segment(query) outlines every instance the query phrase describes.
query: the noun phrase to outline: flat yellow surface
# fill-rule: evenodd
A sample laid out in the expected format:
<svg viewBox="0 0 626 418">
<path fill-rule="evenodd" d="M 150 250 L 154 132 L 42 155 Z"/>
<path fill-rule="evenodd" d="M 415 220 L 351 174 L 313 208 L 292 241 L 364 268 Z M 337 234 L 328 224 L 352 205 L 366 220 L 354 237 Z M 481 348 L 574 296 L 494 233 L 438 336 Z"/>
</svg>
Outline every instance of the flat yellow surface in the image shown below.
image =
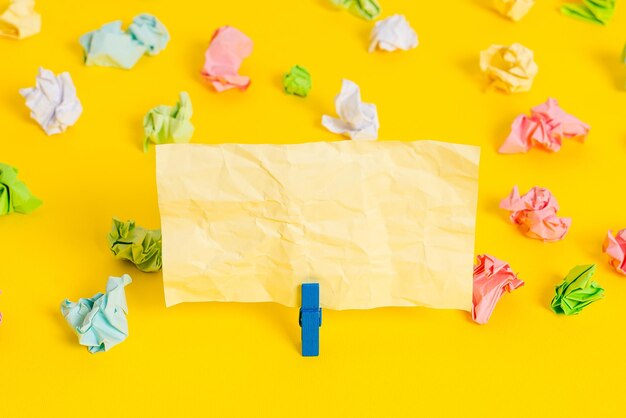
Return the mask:
<svg viewBox="0 0 626 418">
<path fill-rule="evenodd" d="M 420 36 L 420 47 L 407 53 L 366 53 L 371 23 L 328 7 L 326 0 L 212 1 L 120 0 L 98 1 L 59 0 L 37 2 L 43 18 L 43 33 L 22 41 L 0 40 L 0 161 L 19 167 L 21 177 L 45 203 L 35 214 L 0 217 L 0 309 L 5 316 L 0 328 L 0 416 L 131 416 L 135 417 L 316 416 L 362 417 L 371 416 L 623 416 L 626 366 L 624 351 L 626 280 L 610 269 L 600 249 L 606 230 L 626 227 L 626 211 L 622 187 L 626 146 L 624 71 L 618 61 L 625 38 L 626 9 L 623 5 L 607 28 L 562 17 L 556 10 L 561 1 L 540 1 L 520 23 L 513 23 L 492 12 L 484 1 L 420 1 L 382 0 L 385 15 L 404 13 Z M 382 140 L 434 139 L 482 146 L 476 253 L 489 253 L 509 262 L 527 284 L 501 301 L 488 325 L 477 326 L 466 312 L 409 308 L 324 312 L 320 358 L 301 358 L 296 309 L 270 304 L 184 304 L 165 310 L 160 274 L 144 274 L 111 256 L 105 239 L 112 217 L 132 218 L 147 228 L 159 227 L 154 171 L 154 151 L 142 153 L 142 116 L 157 104 L 174 104 L 179 90 L 189 91 L 195 109 L 193 142 L 286 143 L 342 139 L 322 129 L 320 117 L 334 112 L 333 99 L 344 76 L 360 84 L 364 101 L 378 104 Z M 109 352 L 91 356 L 77 341 L 58 310 L 61 300 L 90 296 L 104 289 L 107 276 L 128 272 L 135 280 L 128 288 L 130 338 Z M 143 58 L 132 71 L 83 66 L 77 37 L 111 20 L 122 19 L 126 27 L 134 15 L 145 11 L 157 15 L 171 31 L 172 41 L 161 55 Z M 534 150 L 525 155 L 505 156 L 496 153 L 514 117 L 550 96 L 557 98 L 564 109 L 592 125 L 587 144 L 568 142 L 557 155 Z M 47 137 L 30 117 L 17 89 L 33 85 L 39 65 L 57 72 L 70 71 L 85 109 L 77 124 L 62 135 Z M 521 236 L 497 205 L 516 183 L 524 191 L 537 184 L 552 189 L 561 206 L 561 215 L 573 217 L 572 229 L 563 242 L 546 244 Z M 254 52 L 240 70 L 254 80 L 248 92 L 213 93 L 198 76 L 212 31 L 225 23 L 239 28 L 255 41 Z M 535 51 L 539 70 L 532 92 L 509 96 L 486 90 L 478 66 L 478 53 L 493 43 L 520 42 Z M 573 265 L 597 262 L 596 280 L 606 289 L 606 297 L 576 317 L 558 317 L 548 309 L 554 287 Z M 313 74 L 314 89 L 306 100 L 283 94 L 280 84 L 281 74 L 298 62 Z"/>
</svg>

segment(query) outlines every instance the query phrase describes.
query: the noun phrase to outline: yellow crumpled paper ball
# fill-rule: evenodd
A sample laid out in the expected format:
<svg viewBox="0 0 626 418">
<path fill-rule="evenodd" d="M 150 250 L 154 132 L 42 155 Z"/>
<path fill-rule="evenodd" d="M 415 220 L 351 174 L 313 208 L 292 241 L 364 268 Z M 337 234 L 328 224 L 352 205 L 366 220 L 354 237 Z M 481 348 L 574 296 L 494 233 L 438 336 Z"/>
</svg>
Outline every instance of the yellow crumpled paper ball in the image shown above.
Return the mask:
<svg viewBox="0 0 626 418">
<path fill-rule="evenodd" d="M 493 0 L 493 7 L 501 14 L 509 18 L 514 21 L 518 21 L 527 14 L 530 9 L 531 9 L 535 2 L 534 0 Z"/>
<path fill-rule="evenodd" d="M 534 53 L 529 49 L 518 43 L 515 43 L 509 46 L 493 45 L 480 53 L 480 68 L 487 76 L 492 87 L 507 93 L 515 93 L 529 91 L 532 85 L 534 79 L 538 72 L 538 67 L 534 60 Z"/>
<path fill-rule="evenodd" d="M 41 29 L 41 15 L 35 11 L 35 0 L 11 0 L 9 7 L 0 15 L 0 37 L 6 37 L 16 39 L 22 39 L 39 33 Z"/>
</svg>

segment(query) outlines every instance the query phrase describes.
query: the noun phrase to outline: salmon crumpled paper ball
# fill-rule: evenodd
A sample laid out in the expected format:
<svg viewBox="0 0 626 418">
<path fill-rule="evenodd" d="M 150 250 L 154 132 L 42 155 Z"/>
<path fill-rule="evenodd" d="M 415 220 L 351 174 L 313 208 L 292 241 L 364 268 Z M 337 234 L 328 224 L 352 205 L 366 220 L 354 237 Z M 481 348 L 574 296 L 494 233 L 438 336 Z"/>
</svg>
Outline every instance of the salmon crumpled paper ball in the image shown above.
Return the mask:
<svg viewBox="0 0 626 418">
<path fill-rule="evenodd" d="M 485 324 L 489 319 L 497 303 L 504 294 L 505 291 L 509 293 L 525 284 L 518 278 L 512 270 L 509 264 L 489 255 L 477 255 L 478 263 L 474 268 L 473 277 L 473 303 L 472 316 L 474 321 L 480 324 Z"/>
<path fill-rule="evenodd" d="M 571 223 L 571 218 L 564 218 L 556 215 L 559 207 L 556 199 L 548 189 L 537 187 L 533 187 L 529 192 L 522 196 L 519 193 L 518 187 L 514 186 L 513 190 L 509 196 L 501 201 L 500 208 L 507 210 L 511 212 L 510 219 L 512 223 L 516 224 L 525 235 L 531 238 L 543 240 L 545 242 L 551 242 L 563 239 L 567 233 Z"/>
<path fill-rule="evenodd" d="M 538 67 L 534 60 L 534 55 L 531 50 L 518 43 L 515 43 L 510 46 L 492 45 L 486 50 L 480 52 L 480 68 L 487 76 L 490 81 L 491 86 L 507 93 L 515 93 L 529 91 L 532 85 L 534 79 L 538 72 Z"/>
<path fill-rule="evenodd" d="M 582 142 L 587 138 L 590 126 L 562 110 L 555 99 L 549 98 L 546 102 L 531 109 L 531 116 L 519 115 L 512 124 L 511 131 L 498 152 L 507 154 L 528 152 L 533 146 L 554 152 L 560 151 L 563 138 L 578 139 Z"/>
<path fill-rule="evenodd" d="M 609 230 L 606 238 L 603 244 L 603 252 L 607 254 L 610 258 L 609 263 L 620 273 L 626 275 L 626 229 L 621 229 L 614 237 L 611 230 Z"/>
<path fill-rule="evenodd" d="M 223 26 L 216 30 L 213 35 L 208 48 L 205 54 L 205 63 L 201 72 L 202 77 L 213 85 L 216 91 L 220 92 L 234 88 L 244 91 L 249 87 L 251 81 L 249 77 L 237 74 L 244 59 L 248 57 L 252 52 L 253 46 L 253 41 L 242 32 L 235 28 L 228 26 Z"/>
</svg>

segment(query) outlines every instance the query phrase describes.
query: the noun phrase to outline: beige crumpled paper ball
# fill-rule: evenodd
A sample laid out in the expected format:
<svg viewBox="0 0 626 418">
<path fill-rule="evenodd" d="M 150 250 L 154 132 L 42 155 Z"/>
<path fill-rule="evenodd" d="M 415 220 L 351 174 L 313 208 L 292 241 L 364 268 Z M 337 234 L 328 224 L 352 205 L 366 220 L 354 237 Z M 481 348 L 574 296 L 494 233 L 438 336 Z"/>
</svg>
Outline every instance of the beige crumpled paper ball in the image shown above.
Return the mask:
<svg viewBox="0 0 626 418">
<path fill-rule="evenodd" d="M 507 93 L 513 93 L 529 91 L 535 77 L 538 72 L 538 67 L 534 60 L 534 55 L 531 50 L 518 43 L 515 43 L 510 46 L 494 45 L 490 46 L 487 50 L 481 51 L 480 58 L 480 68 L 487 76 L 490 81 L 491 86 Z"/>
<path fill-rule="evenodd" d="M 534 0 L 493 0 L 493 6 L 498 12 L 514 21 L 518 21 L 527 14 L 530 9 L 531 9 L 535 2 Z"/>
<path fill-rule="evenodd" d="M 8 8 L 3 13 L 0 9 L 0 37 L 6 37 L 14 39 L 22 39 L 39 33 L 41 29 L 41 15 L 35 11 L 35 0 L 11 0 Z M 0 2 L 0 8 L 4 3 Z"/>
</svg>

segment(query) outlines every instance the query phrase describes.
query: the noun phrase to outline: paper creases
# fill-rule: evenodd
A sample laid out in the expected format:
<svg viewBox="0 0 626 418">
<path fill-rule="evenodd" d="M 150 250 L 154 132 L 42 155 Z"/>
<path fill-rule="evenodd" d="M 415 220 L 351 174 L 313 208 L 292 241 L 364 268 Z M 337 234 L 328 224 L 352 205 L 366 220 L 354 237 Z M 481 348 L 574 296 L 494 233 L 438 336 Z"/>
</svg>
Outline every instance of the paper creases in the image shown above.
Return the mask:
<svg viewBox="0 0 626 418">
<path fill-rule="evenodd" d="M 94 353 L 106 351 L 125 340 L 128 335 L 128 324 L 126 316 L 128 312 L 124 287 L 132 282 L 131 277 L 125 274 L 121 277 L 109 277 L 104 294 L 98 293 L 90 298 L 82 298 L 77 302 L 72 302 L 67 299 L 61 303 L 61 312 L 78 337 L 80 344 L 88 347 L 89 352 Z"/>
<path fill-rule="evenodd" d="M 163 276 L 167 306 L 183 302 L 203 301 L 275 302 L 289 306 L 298 306 L 300 283 L 311 281 L 319 282 L 321 306 L 332 309 L 366 309 L 384 306 L 423 306 L 472 310 L 472 280 L 479 149 L 475 147 L 429 141 L 406 142 L 386 141 L 338 141 L 284 145 L 227 144 L 217 145 L 182 144 L 157 146 L 157 186 L 163 238 Z"/>
<path fill-rule="evenodd" d="M 407 50 L 418 47 L 418 38 L 416 33 L 403 15 L 393 15 L 376 23 L 371 33 L 370 38 L 369 52 L 374 52 L 377 48 L 384 51 Z"/>
<path fill-rule="evenodd" d="M 589 125 L 562 110 L 555 99 L 550 98 L 544 103 L 532 108 L 530 116 L 522 114 L 515 119 L 511 127 L 511 131 L 498 152 L 507 154 L 528 152 L 533 146 L 549 151 L 554 152 L 560 151 L 563 139 L 577 139 L 584 143 L 590 129 Z"/>
<path fill-rule="evenodd" d="M 134 221 L 131 220 L 124 222 L 114 218 L 111 230 L 107 237 L 111 252 L 118 258 L 127 260 L 133 263 L 140 271 L 147 272 L 155 272 L 161 269 L 162 263 L 161 230 L 148 230 L 136 225 Z"/>
<path fill-rule="evenodd" d="M 20 89 L 20 93 L 26 100 L 26 105 L 31 111 L 31 117 L 43 128 L 47 135 L 59 134 L 63 132 L 70 126 L 74 125 L 80 116 L 83 109 L 80 101 L 77 96 L 75 87 L 69 73 L 63 72 L 57 76 L 51 71 L 40 67 L 36 80 L 36 86 L 32 88 L 28 88 Z"/>
<path fill-rule="evenodd" d="M 609 263 L 619 273 L 626 275 L 626 229 L 622 229 L 613 235 L 612 231 L 608 230 L 607 236 L 603 244 L 603 252 L 609 256 Z"/>
<path fill-rule="evenodd" d="M 39 33 L 41 29 L 41 15 L 35 11 L 35 0 L 11 0 L 9 7 L 0 14 L 0 36 L 16 39 L 22 39 Z"/>
<path fill-rule="evenodd" d="M 556 199 L 548 189 L 538 187 L 534 187 L 527 193 L 521 196 L 517 186 L 515 186 L 509 196 L 501 201 L 500 208 L 507 210 L 511 212 L 510 219 L 512 223 L 516 224 L 522 233 L 531 238 L 543 240 L 545 242 L 549 242 L 561 240 L 567 233 L 571 224 L 571 218 L 563 218 L 556 215 L 559 207 Z"/>
<path fill-rule="evenodd" d="M 156 17 L 148 14 L 140 14 L 133 19 L 132 23 L 126 31 L 122 31 L 122 21 L 116 21 L 103 25 L 100 29 L 87 33 L 80 38 L 80 43 L 83 48 L 85 64 L 89 66 L 95 65 L 100 66 L 130 69 L 136 64 L 143 55 L 156 55 L 164 49 L 169 41 L 170 37 L 168 30 Z"/>
<path fill-rule="evenodd" d="M 312 88 L 312 80 L 309 72 L 306 68 L 296 65 L 291 68 L 289 72 L 284 75 L 282 80 L 284 91 L 288 94 L 296 95 L 302 97 L 306 97 Z"/>
<path fill-rule="evenodd" d="M 16 213 L 27 214 L 37 209 L 43 203 L 37 197 L 33 196 L 28 188 L 18 177 L 18 170 L 9 165 L 0 162 L 0 216 L 15 212 Z"/>
<path fill-rule="evenodd" d="M 193 110 L 190 98 L 188 92 L 181 92 L 179 95 L 179 100 L 175 106 L 161 105 L 150 110 L 145 116 L 143 121 L 144 135 L 143 150 L 147 152 L 149 144 L 182 143 L 189 142 L 194 132 L 194 127 L 190 120 L 193 114 Z"/>
<path fill-rule="evenodd" d="M 214 33 L 205 54 L 205 62 L 201 72 L 202 77 L 210 83 L 219 92 L 235 88 L 244 91 L 249 87 L 251 81 L 248 76 L 243 76 L 238 74 L 239 69 L 244 59 L 252 53 L 253 45 L 253 41 L 242 32 L 235 28 L 230 26 L 224 26 L 217 29 Z"/>
<path fill-rule="evenodd" d="M 371 20 L 375 19 L 379 16 L 381 12 L 381 8 L 377 0 L 330 0 L 335 6 L 349 10 L 353 14 L 357 16 L 366 20 Z"/>
<path fill-rule="evenodd" d="M 473 299 L 473 305 L 472 316 L 475 322 L 482 324 L 487 323 L 496 305 L 506 291 L 509 293 L 525 284 L 518 278 L 511 268 L 509 264 L 489 255 L 477 255 L 478 263 L 474 268 Z"/>
<path fill-rule="evenodd" d="M 339 118 L 323 115 L 322 120 L 322 125 L 330 131 L 334 133 L 346 135 L 355 140 L 377 140 L 378 134 L 379 124 L 376 105 L 362 102 L 358 85 L 351 81 L 343 79 L 341 91 L 335 98 L 335 107 Z"/>
<path fill-rule="evenodd" d="M 562 5 L 560 11 L 566 16 L 581 20 L 588 22 L 604 25 L 608 24 L 614 14 L 616 6 L 616 0 L 581 0 L 583 1 L 568 2 Z"/>
<path fill-rule="evenodd" d="M 597 283 L 591 279 L 596 270 L 596 265 L 581 265 L 573 268 L 564 279 L 562 283 L 554 289 L 556 293 L 551 303 L 551 308 L 556 314 L 575 315 L 581 312 L 584 308 L 592 303 L 601 299 L 604 294 L 604 289 Z"/>
<path fill-rule="evenodd" d="M 534 60 L 534 55 L 531 50 L 520 44 L 515 43 L 510 46 L 496 45 L 492 45 L 487 50 L 480 52 L 480 68 L 486 74 L 490 84 L 495 89 L 508 93 L 516 93 L 529 91 L 538 72 L 538 67 Z"/>
<path fill-rule="evenodd" d="M 495 8 L 498 12 L 514 21 L 518 21 L 522 19 L 528 12 L 531 9 L 535 2 L 534 0 L 493 0 L 493 4 Z"/>
</svg>

